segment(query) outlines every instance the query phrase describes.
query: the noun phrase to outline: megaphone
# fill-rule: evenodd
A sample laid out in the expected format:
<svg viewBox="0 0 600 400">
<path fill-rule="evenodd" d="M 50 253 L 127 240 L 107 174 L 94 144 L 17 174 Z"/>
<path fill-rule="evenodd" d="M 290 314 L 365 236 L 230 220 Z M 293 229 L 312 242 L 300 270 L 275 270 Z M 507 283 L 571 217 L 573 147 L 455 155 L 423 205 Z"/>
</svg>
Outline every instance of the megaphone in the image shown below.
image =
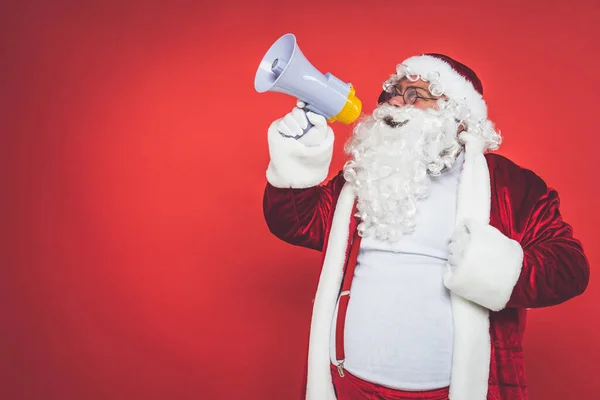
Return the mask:
<svg viewBox="0 0 600 400">
<path fill-rule="evenodd" d="M 297 44 L 296 37 L 290 33 L 279 38 L 269 49 L 261 61 L 256 73 L 254 85 L 257 92 L 262 93 L 268 91 L 284 93 L 297 98 L 306 103 L 305 109 L 324 116 L 330 122 L 338 121 L 345 124 L 349 124 L 355 121 L 360 115 L 362 104 L 358 97 L 356 97 L 354 87 L 349 83 L 345 83 L 330 73 L 322 74 L 306 59 Z"/>
</svg>

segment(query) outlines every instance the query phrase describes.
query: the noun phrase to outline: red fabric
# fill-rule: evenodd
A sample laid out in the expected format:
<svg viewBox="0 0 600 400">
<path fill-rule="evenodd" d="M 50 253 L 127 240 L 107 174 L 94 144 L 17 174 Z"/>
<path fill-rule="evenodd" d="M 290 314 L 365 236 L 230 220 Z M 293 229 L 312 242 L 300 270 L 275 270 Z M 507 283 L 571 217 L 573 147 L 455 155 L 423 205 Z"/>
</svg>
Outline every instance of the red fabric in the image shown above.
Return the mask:
<svg viewBox="0 0 600 400">
<path fill-rule="evenodd" d="M 339 302 L 337 318 L 335 329 L 336 329 L 336 360 L 342 362 L 345 360 L 344 340 L 344 331 L 347 311 L 350 298 L 350 291 L 353 279 L 362 237 L 358 236 L 358 230 L 355 230 L 351 245 L 350 255 L 346 259 L 346 263 L 344 277 L 341 291 L 342 293 Z M 356 204 L 354 210 L 353 215 L 356 211 Z M 348 292 L 348 294 L 343 293 Z"/>
<path fill-rule="evenodd" d="M 472 84 L 474 88 L 479 94 L 483 95 L 483 88 L 482 84 L 480 80 L 474 71 L 465 65 L 445 55 L 436 53 L 428 53 L 425 55 L 428 55 L 442 60 L 449 64 L 456 72 L 467 80 Z"/>
<path fill-rule="evenodd" d="M 531 171 L 521 168 L 506 158 L 496 154 L 485 154 L 490 172 L 491 190 L 491 207 L 490 224 L 498 229 L 506 236 L 519 242 L 524 249 L 524 261 L 521 274 L 506 309 L 490 313 L 491 358 L 489 381 L 488 400 L 521 400 L 527 398 L 522 342 L 526 316 L 526 309 L 556 305 L 582 293 L 587 286 L 589 278 L 589 266 L 579 241 L 573 238 L 571 226 L 563 221 L 559 211 L 559 200 L 556 191 L 547 187 L 543 180 Z M 264 195 L 264 214 L 270 230 L 281 239 L 293 244 L 320 250 L 326 247 L 333 211 L 344 182 L 341 172 L 325 185 L 306 189 L 280 189 L 267 184 Z M 354 234 L 357 219 L 352 217 L 350 235 Z"/>
<path fill-rule="evenodd" d="M 280 189 L 268 184 L 265 190 L 263 202 L 264 217 L 271 232 L 276 236 L 289 243 L 321 251 L 325 246 L 330 227 L 333 209 L 345 181 L 341 172 L 326 185 L 303 189 Z"/>
<path fill-rule="evenodd" d="M 357 377 L 346 371 L 344 377 L 340 377 L 335 366 L 331 364 L 331 369 L 332 379 L 338 400 L 409 400 L 413 399 L 428 400 L 448 400 L 449 388 L 445 388 L 428 391 L 404 391 L 388 388 L 384 386 L 365 381 Z"/>
</svg>

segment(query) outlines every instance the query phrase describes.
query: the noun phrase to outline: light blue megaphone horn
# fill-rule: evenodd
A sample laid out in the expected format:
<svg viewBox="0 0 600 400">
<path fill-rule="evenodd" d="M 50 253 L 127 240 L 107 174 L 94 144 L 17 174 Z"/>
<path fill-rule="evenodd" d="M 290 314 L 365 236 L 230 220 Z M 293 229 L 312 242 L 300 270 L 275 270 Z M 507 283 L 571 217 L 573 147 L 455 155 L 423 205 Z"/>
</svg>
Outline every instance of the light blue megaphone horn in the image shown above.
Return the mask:
<svg viewBox="0 0 600 400">
<path fill-rule="evenodd" d="M 257 92 L 262 93 L 268 91 L 284 93 L 297 98 L 306 103 L 305 110 L 312 111 L 325 117 L 330 122 L 338 121 L 345 124 L 349 124 L 355 121 L 360 115 L 362 103 L 355 93 L 354 87 L 349 83 L 344 82 L 329 73 L 323 74 L 314 67 L 304 56 L 297 44 L 296 37 L 290 33 L 279 38 L 269 49 L 261 61 L 255 76 L 254 86 Z"/>
</svg>

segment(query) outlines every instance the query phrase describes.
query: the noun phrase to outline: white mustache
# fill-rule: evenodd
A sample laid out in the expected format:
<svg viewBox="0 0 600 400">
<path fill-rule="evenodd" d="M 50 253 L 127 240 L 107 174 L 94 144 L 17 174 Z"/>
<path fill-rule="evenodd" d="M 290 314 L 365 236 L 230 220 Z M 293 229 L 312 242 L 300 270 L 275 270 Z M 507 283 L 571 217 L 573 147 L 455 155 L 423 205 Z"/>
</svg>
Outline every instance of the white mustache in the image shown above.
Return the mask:
<svg viewBox="0 0 600 400">
<path fill-rule="evenodd" d="M 373 113 L 373 117 L 376 121 L 385 123 L 388 126 L 394 128 L 400 128 L 408 123 L 416 117 L 422 118 L 425 114 L 432 117 L 438 117 L 442 115 L 440 111 L 432 109 L 423 110 L 417 109 L 411 106 L 398 107 L 386 104 L 378 107 Z"/>
</svg>

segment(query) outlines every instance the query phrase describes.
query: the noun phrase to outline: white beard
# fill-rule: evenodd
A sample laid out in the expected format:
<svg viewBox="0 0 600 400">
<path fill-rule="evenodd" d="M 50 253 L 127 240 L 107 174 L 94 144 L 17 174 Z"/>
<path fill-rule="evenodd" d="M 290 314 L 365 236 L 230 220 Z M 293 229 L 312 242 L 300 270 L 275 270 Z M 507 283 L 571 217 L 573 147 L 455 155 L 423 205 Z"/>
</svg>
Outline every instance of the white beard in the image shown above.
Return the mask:
<svg viewBox="0 0 600 400">
<path fill-rule="evenodd" d="M 375 109 L 372 116 L 367 117 L 355 127 L 353 135 L 346 146 L 346 151 L 352 158 L 344 165 L 344 178 L 354 186 L 358 199 L 359 234 L 364 237 L 374 234 L 377 238 L 393 242 L 399 239 L 401 235 L 413 232 L 419 201 L 427 197 L 430 183 L 430 175 L 439 175 L 444 169 L 452 166 L 463 149 L 457 138 L 458 122 L 461 118 L 461 110 L 451 106 L 446 102 L 440 102 L 440 110 L 431 109 L 423 110 L 408 106 L 399 108 L 385 104 Z M 392 121 L 402 126 L 392 127 L 388 123 Z"/>
</svg>

